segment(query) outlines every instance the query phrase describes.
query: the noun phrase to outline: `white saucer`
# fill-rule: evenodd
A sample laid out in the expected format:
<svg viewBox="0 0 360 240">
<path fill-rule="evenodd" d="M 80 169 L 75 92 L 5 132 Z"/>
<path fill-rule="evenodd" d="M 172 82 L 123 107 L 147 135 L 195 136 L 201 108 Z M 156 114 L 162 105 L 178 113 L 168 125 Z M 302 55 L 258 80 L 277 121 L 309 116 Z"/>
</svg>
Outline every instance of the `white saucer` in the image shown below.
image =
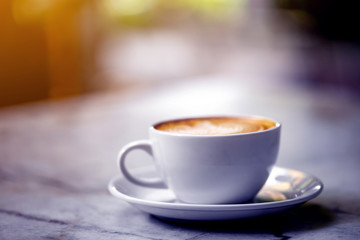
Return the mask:
<svg viewBox="0 0 360 240">
<path fill-rule="evenodd" d="M 201 204 L 189 204 L 177 202 L 171 191 L 167 189 L 160 189 L 148 188 L 135 185 L 129 182 L 121 175 L 113 177 L 108 185 L 109 191 L 115 196 L 126 201 L 141 210 L 148 213 L 162 218 L 188 220 L 226 220 L 247 218 L 270 214 L 282 211 L 303 203 L 319 195 L 323 188 L 322 182 L 317 178 L 311 175 L 299 171 L 278 167 L 274 167 L 265 185 L 255 198 L 253 202 L 240 204 L 221 204 L 217 205 Z M 149 168 L 143 168 L 135 174 L 142 177 L 153 176 L 153 171 Z"/>
</svg>

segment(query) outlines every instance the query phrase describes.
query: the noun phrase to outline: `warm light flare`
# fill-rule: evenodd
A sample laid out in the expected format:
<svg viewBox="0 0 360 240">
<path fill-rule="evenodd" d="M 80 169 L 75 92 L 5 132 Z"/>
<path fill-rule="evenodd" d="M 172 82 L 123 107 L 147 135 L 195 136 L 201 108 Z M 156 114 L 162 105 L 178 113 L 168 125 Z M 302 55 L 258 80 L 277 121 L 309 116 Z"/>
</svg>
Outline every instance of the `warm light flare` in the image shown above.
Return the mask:
<svg viewBox="0 0 360 240">
<path fill-rule="evenodd" d="M 52 5 L 55 1 L 41 0 L 14 0 L 12 6 L 13 15 L 15 22 L 20 23 L 32 22 L 41 20 Z"/>
<path fill-rule="evenodd" d="M 157 1 L 153 0 L 105 0 L 104 3 L 105 8 L 107 13 L 111 16 L 127 16 L 138 15 L 148 11 L 153 8 Z"/>
<path fill-rule="evenodd" d="M 246 5 L 248 1 L 246 0 L 200 0 L 196 1 L 190 0 L 180 0 L 178 2 L 188 8 L 192 9 L 205 15 L 211 17 L 224 17 L 234 15 L 232 14 L 236 12 L 240 9 L 239 8 Z"/>
</svg>

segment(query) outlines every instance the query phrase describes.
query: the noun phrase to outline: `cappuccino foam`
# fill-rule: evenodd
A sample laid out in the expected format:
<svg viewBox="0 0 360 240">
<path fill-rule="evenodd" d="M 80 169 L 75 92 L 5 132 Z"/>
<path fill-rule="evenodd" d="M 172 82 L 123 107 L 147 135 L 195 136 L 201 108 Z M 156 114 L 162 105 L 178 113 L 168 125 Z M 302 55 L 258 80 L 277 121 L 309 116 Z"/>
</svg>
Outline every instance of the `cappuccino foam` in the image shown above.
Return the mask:
<svg viewBox="0 0 360 240">
<path fill-rule="evenodd" d="M 207 118 L 197 118 L 176 120 L 167 122 L 161 123 L 154 127 L 158 130 L 174 133 L 193 135 L 225 135 L 246 133 L 253 132 L 262 131 L 276 126 L 276 123 L 268 119 L 263 118 L 247 117 L 211 117 Z"/>
</svg>

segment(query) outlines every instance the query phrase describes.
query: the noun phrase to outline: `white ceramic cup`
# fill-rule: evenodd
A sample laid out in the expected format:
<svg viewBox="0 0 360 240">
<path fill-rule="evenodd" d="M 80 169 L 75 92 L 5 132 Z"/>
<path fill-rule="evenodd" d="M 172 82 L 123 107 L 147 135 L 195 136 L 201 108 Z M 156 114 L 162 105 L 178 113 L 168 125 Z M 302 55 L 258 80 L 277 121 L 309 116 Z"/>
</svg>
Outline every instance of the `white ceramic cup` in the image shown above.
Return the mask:
<svg viewBox="0 0 360 240">
<path fill-rule="evenodd" d="M 276 161 L 279 149 L 281 124 L 268 118 L 264 118 L 275 122 L 275 127 L 263 131 L 226 135 L 185 135 L 158 130 L 152 125 L 149 130 L 150 139 L 131 142 L 121 149 L 118 156 L 118 166 L 125 177 L 132 183 L 148 187 L 161 187 L 165 185 L 172 190 L 179 201 L 188 203 L 201 204 L 211 204 L 242 203 L 252 200 L 265 183 Z M 125 162 L 127 154 L 134 149 L 144 150 L 152 156 L 160 177 L 158 180 L 142 179 L 132 175 L 126 167 Z"/>
</svg>

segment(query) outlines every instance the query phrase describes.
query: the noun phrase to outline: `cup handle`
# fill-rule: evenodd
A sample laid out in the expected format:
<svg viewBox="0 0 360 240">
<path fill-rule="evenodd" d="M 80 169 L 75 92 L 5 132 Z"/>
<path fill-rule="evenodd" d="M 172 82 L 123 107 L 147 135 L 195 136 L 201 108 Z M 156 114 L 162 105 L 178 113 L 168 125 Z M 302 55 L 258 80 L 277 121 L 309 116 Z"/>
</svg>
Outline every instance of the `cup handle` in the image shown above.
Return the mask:
<svg viewBox="0 0 360 240">
<path fill-rule="evenodd" d="M 118 166 L 126 179 L 133 183 L 137 185 L 148 187 L 157 188 L 163 188 L 167 186 L 164 183 L 161 179 L 152 179 L 138 178 L 132 175 L 128 170 L 125 165 L 125 162 L 127 154 L 131 151 L 137 149 L 143 150 L 153 157 L 152 144 L 150 140 L 140 140 L 129 143 L 122 148 L 119 153 L 117 158 L 117 162 Z"/>
</svg>

